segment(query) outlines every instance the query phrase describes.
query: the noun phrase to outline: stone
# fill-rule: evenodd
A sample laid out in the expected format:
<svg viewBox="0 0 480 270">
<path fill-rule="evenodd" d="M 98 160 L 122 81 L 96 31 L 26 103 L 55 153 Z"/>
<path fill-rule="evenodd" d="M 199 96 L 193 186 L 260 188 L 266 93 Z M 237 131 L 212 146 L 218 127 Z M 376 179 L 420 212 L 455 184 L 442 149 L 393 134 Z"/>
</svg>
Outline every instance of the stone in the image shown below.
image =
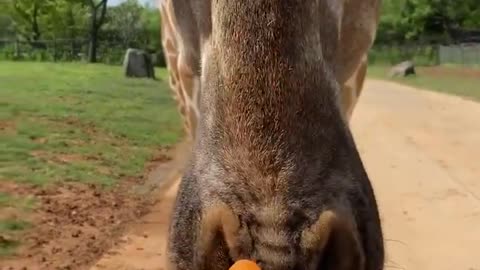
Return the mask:
<svg viewBox="0 0 480 270">
<path fill-rule="evenodd" d="M 126 77 L 145 78 L 150 78 L 155 79 L 155 75 L 153 62 L 150 54 L 142 50 L 130 48 L 128 48 L 125 54 L 123 63 L 124 73 Z"/>
<path fill-rule="evenodd" d="M 404 61 L 392 67 L 389 73 L 390 77 L 400 76 L 405 77 L 411 75 L 416 75 L 414 63 L 411 61 Z"/>
</svg>

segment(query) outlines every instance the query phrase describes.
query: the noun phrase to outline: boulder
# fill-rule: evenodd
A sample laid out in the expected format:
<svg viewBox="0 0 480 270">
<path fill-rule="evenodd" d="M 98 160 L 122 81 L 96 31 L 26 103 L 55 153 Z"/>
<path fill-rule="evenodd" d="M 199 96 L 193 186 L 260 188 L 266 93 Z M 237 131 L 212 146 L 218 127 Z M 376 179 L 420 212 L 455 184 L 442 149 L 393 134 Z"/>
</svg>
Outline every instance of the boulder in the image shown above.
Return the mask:
<svg viewBox="0 0 480 270">
<path fill-rule="evenodd" d="M 154 67 L 152 59 L 150 54 L 142 50 L 129 48 L 125 54 L 123 63 L 124 73 L 126 77 L 146 78 L 150 78 L 155 79 Z"/>
<path fill-rule="evenodd" d="M 415 67 L 413 62 L 411 61 L 404 61 L 392 67 L 389 73 L 390 77 L 400 76 L 405 77 L 411 75 L 415 75 Z"/>
</svg>

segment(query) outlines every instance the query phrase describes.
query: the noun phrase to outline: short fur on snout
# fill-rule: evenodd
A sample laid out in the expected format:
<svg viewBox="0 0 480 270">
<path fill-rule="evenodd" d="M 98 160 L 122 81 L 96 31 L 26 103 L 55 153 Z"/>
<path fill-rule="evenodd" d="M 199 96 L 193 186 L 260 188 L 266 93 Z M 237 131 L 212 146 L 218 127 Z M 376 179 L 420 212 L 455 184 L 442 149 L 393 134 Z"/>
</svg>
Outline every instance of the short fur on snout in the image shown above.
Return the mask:
<svg viewBox="0 0 480 270">
<path fill-rule="evenodd" d="M 339 53 L 344 11 L 352 0 L 307 1 L 303 0 L 223 0 L 209 1 L 177 0 L 174 5 L 179 13 L 176 17 L 188 15 L 211 19 L 211 28 L 201 26 L 202 60 L 199 66 L 202 76 L 201 114 L 192 159 L 180 185 L 171 225 L 168 245 L 169 269 L 189 270 L 196 269 L 228 269 L 236 260 L 249 259 L 256 261 L 262 270 L 307 269 L 383 270 L 384 257 L 383 236 L 375 196 L 347 124 L 342 116 L 338 96 L 341 73 L 348 67 L 339 65 Z M 366 3 L 376 2 L 368 0 L 357 0 Z M 194 30 L 185 28 L 185 32 Z"/>
</svg>

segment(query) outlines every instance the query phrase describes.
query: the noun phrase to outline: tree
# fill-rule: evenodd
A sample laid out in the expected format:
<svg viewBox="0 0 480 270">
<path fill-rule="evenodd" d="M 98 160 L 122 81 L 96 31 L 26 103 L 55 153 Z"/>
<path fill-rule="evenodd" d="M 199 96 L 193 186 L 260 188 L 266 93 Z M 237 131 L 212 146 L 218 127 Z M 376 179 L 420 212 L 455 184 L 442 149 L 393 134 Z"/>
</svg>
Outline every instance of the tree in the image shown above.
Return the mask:
<svg viewBox="0 0 480 270">
<path fill-rule="evenodd" d="M 15 28 L 13 19 L 7 14 L 0 14 L 0 39 L 6 38 L 10 38 L 15 35 L 13 34 L 15 33 L 14 28 Z M 0 7 L 1 9 L 1 4 Z"/>
<path fill-rule="evenodd" d="M 78 0 L 8 0 L 0 2 L 0 10 L 2 11 L 1 20 L 2 25 L 9 23 L 8 26 L 10 30 L 20 37 L 25 39 L 33 44 L 39 44 L 41 39 L 45 38 L 50 39 L 56 37 L 66 37 L 71 38 L 80 34 L 77 29 L 85 28 L 87 11 L 85 3 Z M 6 32 L 3 25 L 2 30 Z"/>
<path fill-rule="evenodd" d="M 457 29 L 470 28 L 480 28 L 480 6 L 478 0 L 464 0 L 460 1 L 454 0 L 383 0 L 382 16 L 380 22 L 378 36 L 378 41 L 391 41 L 392 39 L 397 41 L 412 40 L 441 41 L 446 42 L 454 40 L 454 33 Z"/>
<path fill-rule="evenodd" d="M 408 28 L 403 25 L 401 19 L 402 18 L 401 13 L 405 4 L 405 0 L 383 0 L 380 20 L 377 32 L 376 42 L 381 43 L 388 43 L 394 41 L 400 41 L 404 39 Z"/>
<path fill-rule="evenodd" d="M 108 0 L 88 0 L 90 11 L 90 29 L 89 34 L 90 38 L 89 45 L 89 52 L 88 56 L 89 62 L 93 63 L 97 62 L 98 35 L 100 30 L 104 23 L 107 10 L 107 4 Z"/>
<path fill-rule="evenodd" d="M 75 39 L 79 37 L 84 37 L 88 18 L 88 10 L 86 5 L 76 0 L 55 0 L 55 8 L 51 10 L 44 20 L 48 31 L 49 38 L 60 38 Z"/>
<path fill-rule="evenodd" d="M 8 0 L 7 3 L 7 11 L 15 22 L 18 33 L 26 39 L 33 44 L 38 42 L 42 35 L 42 30 L 40 21 L 42 16 L 49 12 L 47 11 L 53 7 L 54 7 L 54 0 Z"/>
<path fill-rule="evenodd" d="M 139 4 L 137 0 L 128 0 L 117 6 L 109 8 L 109 13 L 107 17 L 107 22 L 105 27 L 117 34 L 124 47 L 132 46 L 132 44 L 139 39 L 141 39 L 141 35 L 144 29 L 143 24 L 141 20 L 142 14 L 144 8 Z"/>
<path fill-rule="evenodd" d="M 160 13 L 157 8 L 156 8 L 152 6 L 148 6 L 143 10 L 142 17 L 142 23 L 144 28 L 147 32 L 153 47 L 160 47 L 160 40 L 161 24 L 161 20 Z"/>
</svg>

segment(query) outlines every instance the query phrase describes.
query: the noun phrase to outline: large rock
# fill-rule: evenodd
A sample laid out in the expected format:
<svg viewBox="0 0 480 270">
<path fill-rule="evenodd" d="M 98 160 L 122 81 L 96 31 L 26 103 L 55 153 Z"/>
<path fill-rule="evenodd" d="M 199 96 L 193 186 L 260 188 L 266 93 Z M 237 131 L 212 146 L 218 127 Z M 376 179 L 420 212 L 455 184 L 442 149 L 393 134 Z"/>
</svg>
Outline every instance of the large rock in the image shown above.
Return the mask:
<svg viewBox="0 0 480 270">
<path fill-rule="evenodd" d="M 405 61 L 403 62 L 398 64 L 391 68 L 390 73 L 390 77 L 400 76 L 405 77 L 411 75 L 415 75 L 415 67 L 413 62 L 411 61 Z"/>
<path fill-rule="evenodd" d="M 123 63 L 124 72 L 126 77 L 149 78 L 155 79 L 154 66 L 150 54 L 142 50 L 129 48 L 126 52 Z"/>
</svg>

